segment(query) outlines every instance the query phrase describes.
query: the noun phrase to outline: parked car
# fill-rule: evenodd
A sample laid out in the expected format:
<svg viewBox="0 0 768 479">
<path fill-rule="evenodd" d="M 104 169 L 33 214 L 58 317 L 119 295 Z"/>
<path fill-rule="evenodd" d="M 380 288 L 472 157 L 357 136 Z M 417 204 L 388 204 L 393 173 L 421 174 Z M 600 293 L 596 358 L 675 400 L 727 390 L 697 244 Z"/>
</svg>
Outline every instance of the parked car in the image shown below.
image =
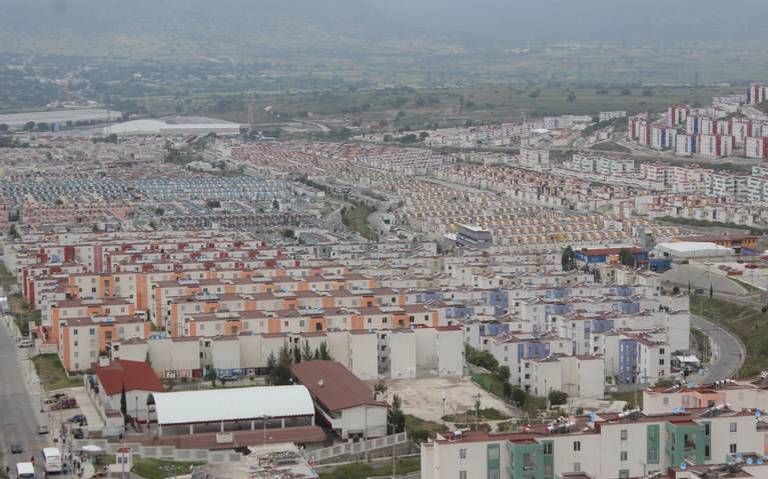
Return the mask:
<svg viewBox="0 0 768 479">
<path fill-rule="evenodd" d="M 82 439 L 84 438 L 84 434 L 83 429 L 79 428 L 76 428 L 72 430 L 72 434 L 75 440 L 76 439 Z"/>
<path fill-rule="evenodd" d="M 19 454 L 23 452 L 23 448 L 21 444 L 17 443 L 12 443 L 10 446 L 10 450 L 12 454 Z"/>
<path fill-rule="evenodd" d="M 85 416 L 81 414 L 77 414 L 79 415 L 75 415 L 68 419 L 68 422 L 73 423 L 85 423 L 87 420 L 86 416 Z"/>
<path fill-rule="evenodd" d="M 30 339 L 23 339 L 19 341 L 18 346 L 20 348 L 34 347 L 34 342 Z"/>
<path fill-rule="evenodd" d="M 38 434 L 46 434 L 50 431 L 49 430 L 47 425 L 38 425 Z"/>
</svg>

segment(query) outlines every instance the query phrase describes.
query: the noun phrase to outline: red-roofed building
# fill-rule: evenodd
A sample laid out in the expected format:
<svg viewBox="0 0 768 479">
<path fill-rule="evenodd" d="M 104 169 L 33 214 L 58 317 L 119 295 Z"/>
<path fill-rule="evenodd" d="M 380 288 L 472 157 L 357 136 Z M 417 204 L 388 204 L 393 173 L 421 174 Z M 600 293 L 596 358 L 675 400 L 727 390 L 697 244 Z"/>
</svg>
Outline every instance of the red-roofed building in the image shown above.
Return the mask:
<svg viewBox="0 0 768 479">
<path fill-rule="evenodd" d="M 310 392 L 318 412 L 316 417 L 321 419 L 343 439 L 366 438 L 384 436 L 387 432 L 387 403 L 375 399 L 374 391 L 339 362 L 318 360 L 316 361 L 305 361 L 292 365 L 292 372 L 296 377 Z"/>
<path fill-rule="evenodd" d="M 165 392 L 164 387 L 149 364 L 142 361 L 115 360 L 107 364 L 96 366 L 94 375 L 89 377 L 89 392 L 94 399 L 94 403 L 99 407 L 108 424 L 110 418 L 119 416 L 122 422 L 121 411 L 120 413 L 122 391 L 125 390 L 128 416 L 136 419 L 140 422 L 146 422 L 148 415 L 147 397 L 154 392 Z"/>
</svg>

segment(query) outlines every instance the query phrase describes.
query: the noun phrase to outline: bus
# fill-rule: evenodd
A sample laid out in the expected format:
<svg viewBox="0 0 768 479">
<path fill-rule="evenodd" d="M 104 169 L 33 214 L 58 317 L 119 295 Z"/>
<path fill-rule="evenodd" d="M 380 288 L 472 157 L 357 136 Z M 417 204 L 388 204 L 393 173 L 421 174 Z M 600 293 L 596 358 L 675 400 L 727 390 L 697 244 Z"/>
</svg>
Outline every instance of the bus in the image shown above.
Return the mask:
<svg viewBox="0 0 768 479">
<path fill-rule="evenodd" d="M 62 457 L 60 452 L 58 448 L 52 447 L 43 448 L 44 465 L 44 469 L 46 473 L 58 473 L 62 471 Z"/>
<path fill-rule="evenodd" d="M 35 472 L 34 465 L 30 462 L 16 463 L 16 477 L 19 479 L 35 479 Z"/>
</svg>

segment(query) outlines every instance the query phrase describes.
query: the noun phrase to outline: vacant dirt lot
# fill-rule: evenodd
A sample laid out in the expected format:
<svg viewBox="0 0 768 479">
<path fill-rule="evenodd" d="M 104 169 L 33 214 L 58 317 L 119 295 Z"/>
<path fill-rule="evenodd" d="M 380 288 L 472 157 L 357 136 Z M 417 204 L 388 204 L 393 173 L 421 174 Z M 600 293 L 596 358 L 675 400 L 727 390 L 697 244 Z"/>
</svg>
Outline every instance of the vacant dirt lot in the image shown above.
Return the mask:
<svg viewBox="0 0 768 479">
<path fill-rule="evenodd" d="M 461 413 L 473 408 L 476 400 L 476 395 L 480 395 L 481 408 L 494 408 L 512 417 L 519 417 L 519 412 L 509 407 L 477 386 L 468 378 L 421 378 L 423 379 L 387 381 L 387 400 L 391 401 L 393 395 L 397 394 L 402 400 L 404 412 L 426 420 L 440 422 L 443 414 L 443 405 L 442 398 L 445 397 L 445 414 Z"/>
</svg>

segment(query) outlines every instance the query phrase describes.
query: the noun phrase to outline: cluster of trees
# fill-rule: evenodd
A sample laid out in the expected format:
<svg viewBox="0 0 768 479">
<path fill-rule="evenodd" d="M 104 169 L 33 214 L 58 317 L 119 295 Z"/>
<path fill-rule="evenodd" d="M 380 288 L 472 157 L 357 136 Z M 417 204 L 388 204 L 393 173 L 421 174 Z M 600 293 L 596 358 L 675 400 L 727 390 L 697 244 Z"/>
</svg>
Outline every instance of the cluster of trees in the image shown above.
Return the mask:
<svg viewBox="0 0 768 479">
<path fill-rule="evenodd" d="M 281 348 L 276 358 L 271 352 L 267 360 L 267 382 L 271 385 L 288 385 L 293 383 L 293 375 L 291 371 L 291 365 L 302 361 L 315 360 L 332 360 L 328 347 L 326 342 L 322 342 L 318 348 L 312 349 L 308 341 L 305 340 L 302 348 L 297 344 L 290 348 L 286 344 Z"/>
<path fill-rule="evenodd" d="M 509 381 L 511 373 L 509 367 L 501 365 L 498 362 L 489 352 L 481 351 L 466 345 L 465 348 L 465 358 L 469 363 L 487 370 L 492 373 L 501 384 L 501 394 L 503 399 L 517 407 L 525 410 L 530 414 L 534 414 L 538 408 L 543 407 L 540 400 L 530 395 L 524 390 L 518 386 L 513 386 Z M 553 390 L 548 394 L 548 398 L 550 405 L 558 405 L 565 404 L 568 397 L 566 393 L 557 390 Z"/>
<path fill-rule="evenodd" d="M 561 255 L 561 265 L 563 271 L 571 271 L 576 268 L 575 253 L 572 247 L 569 244 L 563 251 Z"/>
</svg>

